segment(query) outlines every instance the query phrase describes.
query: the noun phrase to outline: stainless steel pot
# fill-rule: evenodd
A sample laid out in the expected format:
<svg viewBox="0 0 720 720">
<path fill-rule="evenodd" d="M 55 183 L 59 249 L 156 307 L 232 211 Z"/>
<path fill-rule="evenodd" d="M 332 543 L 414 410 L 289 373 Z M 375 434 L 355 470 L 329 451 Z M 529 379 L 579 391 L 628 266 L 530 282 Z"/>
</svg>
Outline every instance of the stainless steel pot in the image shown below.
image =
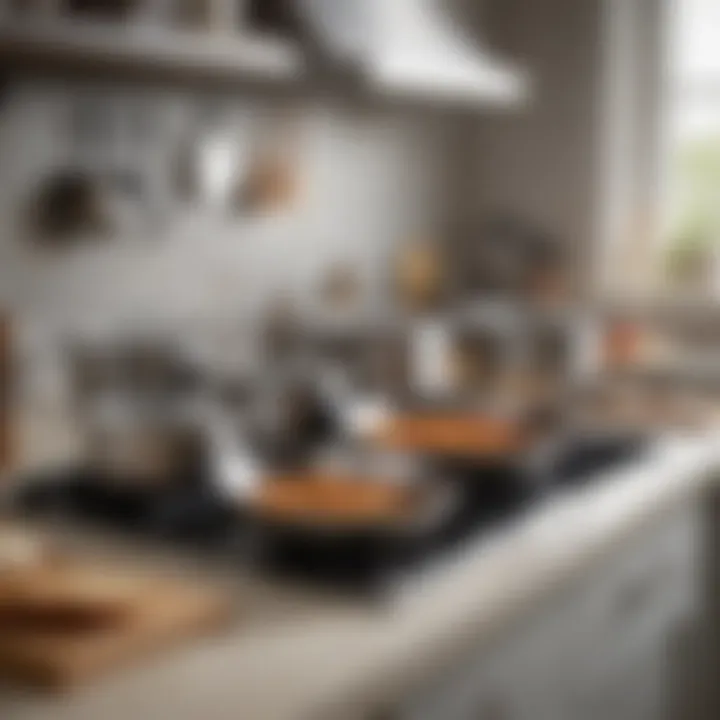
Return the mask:
<svg viewBox="0 0 720 720">
<path fill-rule="evenodd" d="M 132 407 L 118 405 L 111 411 L 97 413 L 87 430 L 86 461 L 101 477 L 113 482 L 137 485 L 159 486 L 189 482 L 201 477 L 206 454 L 206 440 L 200 424 L 189 418 L 174 419 L 168 416 L 147 415 Z"/>
</svg>

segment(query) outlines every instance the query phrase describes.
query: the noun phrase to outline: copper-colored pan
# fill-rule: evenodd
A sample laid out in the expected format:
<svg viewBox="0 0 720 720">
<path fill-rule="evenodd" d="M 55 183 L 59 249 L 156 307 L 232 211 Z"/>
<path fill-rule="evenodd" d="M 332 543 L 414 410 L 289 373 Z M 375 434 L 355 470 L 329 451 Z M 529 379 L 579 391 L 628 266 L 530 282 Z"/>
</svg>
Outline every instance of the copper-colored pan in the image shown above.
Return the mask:
<svg viewBox="0 0 720 720">
<path fill-rule="evenodd" d="M 369 478 L 331 474 L 311 471 L 285 474 L 266 478 L 254 496 L 247 500 L 247 510 L 262 523 L 308 530 L 315 530 L 319 533 L 338 533 L 375 532 L 391 534 L 410 534 L 420 527 L 426 527 L 441 519 L 450 508 L 451 500 L 447 491 L 433 485 L 397 485 Z"/>
<path fill-rule="evenodd" d="M 509 419 L 465 413 L 459 414 L 434 414 L 402 414 L 390 419 L 372 435 L 371 440 L 382 448 L 395 451 L 469 459 L 501 459 L 516 455 L 526 450 L 530 444 L 531 436 L 527 428 L 520 423 Z"/>
</svg>

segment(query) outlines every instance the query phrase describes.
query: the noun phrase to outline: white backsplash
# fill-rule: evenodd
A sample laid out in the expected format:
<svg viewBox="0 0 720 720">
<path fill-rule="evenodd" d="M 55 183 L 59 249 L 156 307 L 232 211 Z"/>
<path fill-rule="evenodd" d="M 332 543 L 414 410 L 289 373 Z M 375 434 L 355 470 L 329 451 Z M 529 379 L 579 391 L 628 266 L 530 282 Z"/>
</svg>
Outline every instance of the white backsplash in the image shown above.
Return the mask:
<svg viewBox="0 0 720 720">
<path fill-rule="evenodd" d="M 166 181 L 177 141 L 199 99 L 183 93 L 26 83 L 9 87 L 0 111 L 0 209 L 4 219 L 0 229 L 0 305 L 15 314 L 31 354 L 48 352 L 59 333 L 83 327 L 122 328 L 137 322 L 164 324 L 186 334 L 227 342 L 228 333 L 249 325 L 267 301 L 281 292 L 308 303 L 320 272 L 329 265 L 341 261 L 354 261 L 367 282 L 369 304 L 382 307 L 388 259 L 397 243 L 409 237 L 433 236 L 445 222 L 448 181 L 445 127 L 443 120 L 400 111 L 374 111 L 315 102 L 301 109 L 301 198 L 289 212 L 272 217 L 229 217 L 211 209 L 186 206 L 170 195 Z M 72 155 L 67 142 L 68 99 L 91 93 L 113 96 L 115 105 L 147 102 L 158 125 L 154 138 L 144 144 L 137 161 L 147 167 L 154 212 L 137 213 L 120 236 L 58 252 L 41 251 L 20 239 L 17 225 L 34 183 L 49 167 L 66 164 Z M 269 99 L 226 100 L 241 132 L 247 132 L 248 121 L 272 106 Z"/>
</svg>

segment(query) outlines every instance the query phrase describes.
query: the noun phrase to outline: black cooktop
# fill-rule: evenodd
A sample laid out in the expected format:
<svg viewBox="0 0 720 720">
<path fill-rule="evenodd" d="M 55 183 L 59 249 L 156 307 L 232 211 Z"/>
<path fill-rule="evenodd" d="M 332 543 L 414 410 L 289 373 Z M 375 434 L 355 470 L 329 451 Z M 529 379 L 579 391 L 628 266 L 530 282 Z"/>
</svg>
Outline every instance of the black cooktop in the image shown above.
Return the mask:
<svg viewBox="0 0 720 720">
<path fill-rule="evenodd" d="M 327 585 L 340 590 L 375 590 L 397 574 L 436 560 L 458 544 L 513 521 L 548 496 L 598 479 L 602 473 L 631 462 L 647 447 L 642 438 L 621 436 L 612 438 L 586 438 L 569 443 L 553 463 L 551 476 L 538 485 L 516 476 L 516 469 L 481 467 L 437 467 L 446 482 L 456 483 L 461 497 L 454 510 L 437 525 L 408 537 L 359 534 L 321 536 L 283 527 L 259 525 L 226 502 L 202 477 L 178 487 L 140 488 L 113 483 L 87 469 L 74 467 L 26 479 L 16 498 L 16 507 L 22 512 L 37 515 L 52 515 L 112 528 L 124 533 L 198 547 L 207 552 L 238 552 L 238 563 L 249 563 L 266 573 Z"/>
</svg>

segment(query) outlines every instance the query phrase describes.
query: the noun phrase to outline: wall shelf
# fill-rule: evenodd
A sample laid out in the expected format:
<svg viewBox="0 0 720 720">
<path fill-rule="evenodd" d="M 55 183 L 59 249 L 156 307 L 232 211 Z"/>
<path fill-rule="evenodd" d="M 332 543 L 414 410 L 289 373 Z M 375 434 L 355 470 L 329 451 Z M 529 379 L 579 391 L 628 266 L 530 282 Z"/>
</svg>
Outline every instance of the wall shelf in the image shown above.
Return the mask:
<svg viewBox="0 0 720 720">
<path fill-rule="evenodd" d="M 295 83 L 303 78 L 305 69 L 303 54 L 299 47 L 283 39 L 254 34 L 215 34 L 151 27 L 108 27 L 97 24 L 68 21 L 29 24 L 5 21 L 0 26 L 0 59 L 14 71 L 30 70 L 36 72 L 80 74 L 86 76 L 130 77 L 187 83 L 200 82 L 238 83 L 245 82 L 268 84 Z"/>
<path fill-rule="evenodd" d="M 385 60 L 371 57 L 343 63 L 317 51 L 306 36 L 302 42 L 284 35 L 259 32 L 248 25 L 227 23 L 204 29 L 181 29 L 155 21 L 113 22 L 73 18 L 51 13 L 28 17 L 2 17 L 0 21 L 0 60 L 11 72 L 89 79 L 125 80 L 191 86 L 223 86 L 235 89 L 242 85 L 253 85 L 269 89 L 278 88 L 308 94 L 319 87 L 332 95 L 377 106 L 464 110 L 488 108 L 510 109 L 521 106 L 527 98 L 528 82 L 525 74 L 489 60 L 481 73 L 468 85 L 434 76 L 432 67 L 404 69 L 411 74 L 407 84 L 394 76 L 394 62 L 386 67 Z"/>
</svg>

